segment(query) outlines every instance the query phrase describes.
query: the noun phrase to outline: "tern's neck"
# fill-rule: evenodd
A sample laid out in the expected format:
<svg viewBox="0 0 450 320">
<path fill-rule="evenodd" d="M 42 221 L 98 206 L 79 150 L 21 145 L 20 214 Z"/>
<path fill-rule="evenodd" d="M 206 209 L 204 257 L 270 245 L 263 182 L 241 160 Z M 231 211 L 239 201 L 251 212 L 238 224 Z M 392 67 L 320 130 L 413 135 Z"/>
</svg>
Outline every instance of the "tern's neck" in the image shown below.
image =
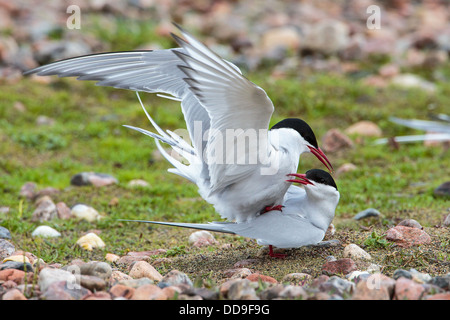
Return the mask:
<svg viewBox="0 0 450 320">
<path fill-rule="evenodd" d="M 306 198 L 304 203 L 303 212 L 306 212 L 308 216 L 308 220 L 314 225 L 322 230 L 326 230 L 332 221 L 334 217 L 336 208 L 339 201 L 340 194 L 337 190 L 331 187 L 326 187 L 330 190 L 325 190 L 317 188 L 310 187 L 306 187 Z"/>
</svg>

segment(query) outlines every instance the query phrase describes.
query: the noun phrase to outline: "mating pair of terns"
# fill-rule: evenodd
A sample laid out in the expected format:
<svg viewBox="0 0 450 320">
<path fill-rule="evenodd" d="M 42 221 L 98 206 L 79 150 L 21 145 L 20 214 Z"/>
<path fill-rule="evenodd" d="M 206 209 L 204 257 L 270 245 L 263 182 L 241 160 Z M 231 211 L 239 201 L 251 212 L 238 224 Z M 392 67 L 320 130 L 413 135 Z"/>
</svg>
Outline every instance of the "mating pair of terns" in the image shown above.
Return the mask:
<svg viewBox="0 0 450 320">
<path fill-rule="evenodd" d="M 332 219 L 339 200 L 339 193 L 331 174 L 317 168 L 304 174 L 296 174 L 300 156 L 304 153 L 312 153 L 332 172 L 331 163 L 319 147 L 314 132 L 304 120 L 293 118 L 285 119 L 268 129 L 274 106 L 264 90 L 244 77 L 239 68 L 230 62 L 221 58 L 183 29 L 176 25 L 184 38 L 171 34 L 181 48 L 151 51 L 134 51 L 96 54 L 72 58 L 55 62 L 28 71 L 24 74 L 55 75 L 62 77 L 76 76 L 80 80 L 95 80 L 97 85 L 128 89 L 138 92 L 165 94 L 160 96 L 180 101 L 182 110 L 191 140 L 191 145 L 173 132 L 162 130 L 148 114 L 138 96 L 146 115 L 158 133 L 154 133 L 140 128 L 126 126 L 154 138 L 160 151 L 173 166 L 169 171 L 188 179 L 197 185 L 201 196 L 214 207 L 221 217 L 230 221 L 205 224 L 195 224 L 146 221 L 142 222 L 201 229 L 236 234 L 256 239 L 260 245 L 269 245 L 271 256 L 276 256 L 271 247 L 290 248 L 313 244 L 321 241 Z M 222 138 L 227 136 L 227 130 L 238 130 L 242 133 L 253 132 L 257 138 L 257 150 L 252 149 L 246 144 L 238 143 L 239 133 L 224 143 Z M 182 164 L 163 149 L 158 140 L 168 144 L 188 161 L 189 165 Z M 225 147 L 230 145 L 242 151 L 236 156 Z M 256 163 L 250 163 L 249 159 L 256 151 L 259 157 Z M 292 183 L 302 184 L 304 188 L 296 187 Z"/>
</svg>

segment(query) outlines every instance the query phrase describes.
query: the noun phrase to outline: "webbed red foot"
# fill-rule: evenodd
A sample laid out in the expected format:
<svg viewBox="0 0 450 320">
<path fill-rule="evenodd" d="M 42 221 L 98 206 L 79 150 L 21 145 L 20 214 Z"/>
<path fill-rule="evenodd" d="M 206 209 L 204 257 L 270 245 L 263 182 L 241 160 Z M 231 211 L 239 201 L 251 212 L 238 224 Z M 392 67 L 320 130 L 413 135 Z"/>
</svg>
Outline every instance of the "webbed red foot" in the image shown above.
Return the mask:
<svg viewBox="0 0 450 320">
<path fill-rule="evenodd" d="M 277 205 L 275 206 L 266 206 L 262 212 L 261 213 L 261 214 L 271 211 L 275 210 L 282 211 L 283 205 Z"/>
</svg>

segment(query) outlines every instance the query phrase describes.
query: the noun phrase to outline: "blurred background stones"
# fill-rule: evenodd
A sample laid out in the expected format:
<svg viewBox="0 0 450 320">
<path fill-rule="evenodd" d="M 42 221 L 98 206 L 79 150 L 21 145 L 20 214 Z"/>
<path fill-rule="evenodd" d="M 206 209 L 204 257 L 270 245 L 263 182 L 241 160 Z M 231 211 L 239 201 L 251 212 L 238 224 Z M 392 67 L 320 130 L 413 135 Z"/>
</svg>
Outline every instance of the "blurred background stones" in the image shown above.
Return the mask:
<svg viewBox="0 0 450 320">
<path fill-rule="evenodd" d="M 360 69 L 356 63 L 363 64 L 365 60 L 375 59 L 389 62 L 388 67 L 383 66 L 379 74 L 368 74 L 370 84 L 382 86 L 395 78 L 394 83 L 411 83 L 411 76 L 401 77 L 401 68 L 422 67 L 432 70 L 447 62 L 450 48 L 449 1 L 441 0 L 415 1 L 411 0 L 384 1 L 380 0 L 367 0 L 277 1 L 273 0 L 251 1 L 133 0 L 112 2 L 101 0 L 47 1 L 19 0 L 15 1 L 0 0 L 0 81 L 14 82 L 20 80 L 22 71 L 57 60 L 97 52 L 115 50 L 105 34 L 109 32 L 139 32 L 138 23 L 148 25 L 151 32 L 142 31 L 142 43 L 123 49 L 132 50 L 140 48 L 159 48 L 161 41 L 154 36 L 167 38 L 167 46 L 174 46 L 169 33 L 177 30 L 170 23 L 176 22 L 198 36 L 214 50 L 244 68 L 252 70 L 273 62 L 283 66 L 288 71 L 301 72 L 304 67 L 323 71 L 342 72 L 354 72 Z M 70 29 L 66 24 L 73 11 L 66 12 L 71 4 L 80 8 L 80 29 Z M 373 5 L 378 6 L 380 13 L 380 29 L 369 29 L 368 20 L 373 12 L 367 9 Z M 425 90 L 432 90 L 432 84 L 425 84 Z M 121 31 L 124 25 L 128 25 L 126 31 Z M 424 85 L 418 78 L 414 82 Z M 292 64 L 292 57 L 298 62 Z M 284 74 L 278 70 L 277 76 Z"/>
</svg>

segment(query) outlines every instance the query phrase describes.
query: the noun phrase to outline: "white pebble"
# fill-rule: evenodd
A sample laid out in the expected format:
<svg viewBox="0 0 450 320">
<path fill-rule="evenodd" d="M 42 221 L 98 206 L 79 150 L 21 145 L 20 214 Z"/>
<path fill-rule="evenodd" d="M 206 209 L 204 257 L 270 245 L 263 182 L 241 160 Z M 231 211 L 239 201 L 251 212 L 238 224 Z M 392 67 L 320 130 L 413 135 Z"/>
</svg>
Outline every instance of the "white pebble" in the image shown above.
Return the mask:
<svg viewBox="0 0 450 320">
<path fill-rule="evenodd" d="M 101 248 L 105 247 L 105 244 L 101 238 L 99 237 L 94 233 L 88 233 L 77 240 L 79 241 L 75 242 L 84 249 L 90 251 L 91 251 L 95 248 Z"/>
<path fill-rule="evenodd" d="M 4 263 L 8 261 L 21 262 L 25 262 L 30 263 L 30 262 L 29 258 L 23 255 L 13 255 L 6 258 L 1 262 Z"/>
<path fill-rule="evenodd" d="M 120 258 L 120 256 L 110 253 L 107 253 L 105 257 L 105 261 L 106 260 L 113 263 L 119 260 Z"/>
<path fill-rule="evenodd" d="M 151 185 L 146 181 L 141 179 L 135 179 L 130 181 L 129 180 L 128 186 L 130 187 L 134 187 L 138 186 L 139 187 L 147 187 Z"/>
<path fill-rule="evenodd" d="M 370 254 L 365 251 L 357 245 L 355 244 L 349 244 L 344 248 L 343 255 L 346 258 L 358 259 L 365 260 L 370 260 L 371 258 Z"/>
<path fill-rule="evenodd" d="M 215 241 L 214 237 L 210 232 L 203 230 L 201 231 L 197 231 L 192 233 L 189 237 L 188 242 L 192 245 L 198 241 L 198 240 L 203 239 L 210 243 L 214 243 Z"/>
<path fill-rule="evenodd" d="M 101 219 L 101 215 L 98 212 L 98 211 L 91 207 L 83 204 L 76 204 L 71 210 L 72 215 L 79 219 L 83 219 L 89 221 L 89 222 L 93 222 Z"/>
<path fill-rule="evenodd" d="M 43 237 L 45 238 L 50 237 L 48 238 L 60 237 L 61 235 L 58 231 L 48 226 L 42 225 L 44 226 L 39 226 L 32 232 L 32 236 L 35 237 Z"/>
<path fill-rule="evenodd" d="M 371 274 L 367 271 L 362 271 L 356 270 L 346 275 L 347 280 L 351 281 L 358 277 L 358 276 L 363 275 L 367 275 Z"/>
</svg>

